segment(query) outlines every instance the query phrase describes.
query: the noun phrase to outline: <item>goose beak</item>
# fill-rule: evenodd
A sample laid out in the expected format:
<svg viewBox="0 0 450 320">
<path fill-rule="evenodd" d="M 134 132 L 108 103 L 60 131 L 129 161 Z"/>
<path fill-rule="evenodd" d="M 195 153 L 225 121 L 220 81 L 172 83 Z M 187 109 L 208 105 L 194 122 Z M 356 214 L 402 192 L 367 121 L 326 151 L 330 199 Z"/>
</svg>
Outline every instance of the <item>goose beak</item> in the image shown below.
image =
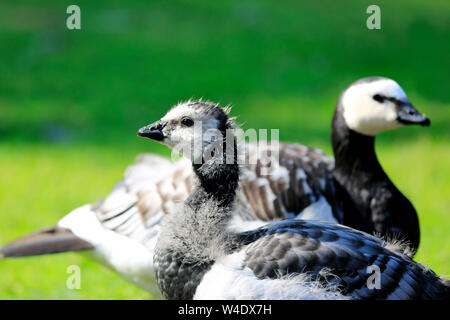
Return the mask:
<svg viewBox="0 0 450 320">
<path fill-rule="evenodd" d="M 409 103 L 406 103 L 399 106 L 397 117 L 397 121 L 403 124 L 407 125 L 411 125 L 415 124 L 423 126 L 429 126 L 430 124 L 430 120 L 423 114 L 422 114 Z"/>
<path fill-rule="evenodd" d="M 153 123 L 138 130 L 137 135 L 139 136 L 148 138 L 157 141 L 162 141 L 165 137 L 163 131 L 162 133 L 163 128 L 167 125 L 167 121 L 158 121 L 154 123 Z"/>
</svg>

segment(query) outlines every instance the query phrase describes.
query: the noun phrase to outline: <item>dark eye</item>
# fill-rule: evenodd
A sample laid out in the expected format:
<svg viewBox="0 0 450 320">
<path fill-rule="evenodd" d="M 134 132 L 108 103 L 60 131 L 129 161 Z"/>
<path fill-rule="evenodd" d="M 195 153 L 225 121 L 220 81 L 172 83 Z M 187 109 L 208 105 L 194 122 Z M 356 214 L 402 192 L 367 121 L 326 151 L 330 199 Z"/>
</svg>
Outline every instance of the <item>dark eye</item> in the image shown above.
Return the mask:
<svg viewBox="0 0 450 320">
<path fill-rule="evenodd" d="M 386 99 L 381 95 L 377 94 L 376 93 L 373 97 L 374 100 L 379 102 L 381 103 Z"/>
<path fill-rule="evenodd" d="M 182 118 L 181 123 L 181 124 L 187 127 L 191 127 L 194 123 L 194 122 L 191 118 L 186 117 Z"/>
</svg>

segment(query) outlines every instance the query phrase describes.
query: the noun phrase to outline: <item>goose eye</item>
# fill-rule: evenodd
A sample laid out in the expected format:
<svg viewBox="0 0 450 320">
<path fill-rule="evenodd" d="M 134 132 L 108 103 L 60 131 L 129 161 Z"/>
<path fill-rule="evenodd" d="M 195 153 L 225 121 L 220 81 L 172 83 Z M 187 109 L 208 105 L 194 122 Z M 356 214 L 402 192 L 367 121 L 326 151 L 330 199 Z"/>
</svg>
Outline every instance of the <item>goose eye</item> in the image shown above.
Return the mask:
<svg viewBox="0 0 450 320">
<path fill-rule="evenodd" d="M 375 94 L 373 97 L 374 100 L 381 103 L 384 101 L 384 97 L 378 94 Z"/>
<path fill-rule="evenodd" d="M 181 123 L 181 124 L 187 127 L 191 127 L 194 123 L 194 122 L 191 118 L 186 117 L 182 118 Z"/>
</svg>

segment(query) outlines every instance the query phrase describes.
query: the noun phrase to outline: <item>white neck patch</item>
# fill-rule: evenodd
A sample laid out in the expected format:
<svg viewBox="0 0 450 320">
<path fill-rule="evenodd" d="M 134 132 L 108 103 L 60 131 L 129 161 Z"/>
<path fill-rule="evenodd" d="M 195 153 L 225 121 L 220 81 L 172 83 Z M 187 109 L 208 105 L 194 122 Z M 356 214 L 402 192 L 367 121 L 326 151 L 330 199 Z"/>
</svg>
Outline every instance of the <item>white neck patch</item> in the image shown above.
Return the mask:
<svg viewBox="0 0 450 320">
<path fill-rule="evenodd" d="M 343 116 L 346 123 L 349 128 L 362 134 L 373 136 L 383 131 L 394 129 L 403 126 L 397 120 L 397 113 L 395 104 L 390 101 L 379 102 L 373 99 L 373 96 L 377 94 L 387 97 L 391 97 L 403 101 L 409 101 L 404 91 L 394 80 L 388 79 L 381 79 L 371 82 L 356 84 L 347 89 L 344 93 L 342 98 L 343 112 Z"/>
</svg>

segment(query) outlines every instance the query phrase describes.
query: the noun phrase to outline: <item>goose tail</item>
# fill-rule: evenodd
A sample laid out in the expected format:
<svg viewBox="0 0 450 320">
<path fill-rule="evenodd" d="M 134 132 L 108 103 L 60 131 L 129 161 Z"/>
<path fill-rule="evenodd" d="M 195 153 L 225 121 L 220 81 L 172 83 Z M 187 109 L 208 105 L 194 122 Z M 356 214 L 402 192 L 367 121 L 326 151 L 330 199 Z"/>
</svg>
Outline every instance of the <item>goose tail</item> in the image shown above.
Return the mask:
<svg viewBox="0 0 450 320">
<path fill-rule="evenodd" d="M 24 236 L 3 246 L 0 250 L 0 258 L 20 257 L 24 257 L 41 255 L 59 253 L 63 252 L 76 251 L 92 249 L 93 245 L 75 235 L 68 229 L 57 226 L 55 226 L 30 234 Z"/>
</svg>

